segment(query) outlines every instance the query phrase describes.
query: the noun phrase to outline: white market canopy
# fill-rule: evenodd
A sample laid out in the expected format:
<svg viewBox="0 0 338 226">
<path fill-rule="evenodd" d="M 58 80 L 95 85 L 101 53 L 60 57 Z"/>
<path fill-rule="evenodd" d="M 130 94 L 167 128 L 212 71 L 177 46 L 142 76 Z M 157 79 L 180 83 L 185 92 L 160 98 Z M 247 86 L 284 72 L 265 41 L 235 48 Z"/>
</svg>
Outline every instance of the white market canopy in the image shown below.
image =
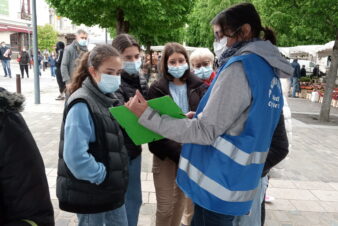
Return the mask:
<svg viewBox="0 0 338 226">
<path fill-rule="evenodd" d="M 164 46 L 151 46 L 151 50 L 157 52 L 162 52 L 164 50 Z M 190 53 L 197 49 L 199 49 L 199 47 L 195 47 L 185 46 L 184 47 L 187 51 L 188 52 Z"/>
<path fill-rule="evenodd" d="M 289 58 L 308 58 L 306 59 L 319 55 L 317 56 L 324 57 L 330 55 L 332 51 L 334 43 L 334 41 L 329 42 L 323 45 L 305 45 L 290 47 L 278 47 L 279 51 L 285 56 Z"/>
</svg>

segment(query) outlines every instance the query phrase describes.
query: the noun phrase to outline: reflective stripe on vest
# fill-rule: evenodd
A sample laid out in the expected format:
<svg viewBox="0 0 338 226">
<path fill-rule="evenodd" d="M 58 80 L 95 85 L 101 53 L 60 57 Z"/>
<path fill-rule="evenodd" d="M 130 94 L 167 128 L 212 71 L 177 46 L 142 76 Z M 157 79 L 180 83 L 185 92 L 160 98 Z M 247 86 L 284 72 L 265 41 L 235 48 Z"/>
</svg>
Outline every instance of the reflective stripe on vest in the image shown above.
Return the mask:
<svg viewBox="0 0 338 226">
<path fill-rule="evenodd" d="M 257 190 L 257 189 L 246 191 L 232 191 L 227 189 L 212 179 L 205 175 L 198 169 L 191 164 L 187 159 L 181 156 L 179 164 L 179 168 L 184 171 L 188 174 L 190 179 L 200 186 L 202 188 L 218 198 L 224 201 L 233 202 L 244 202 L 253 200 L 254 197 Z"/>
<path fill-rule="evenodd" d="M 239 164 L 244 166 L 254 164 L 264 164 L 267 156 L 268 155 L 268 151 L 262 152 L 254 152 L 250 153 L 250 154 L 238 148 L 230 142 L 225 139 L 221 137 L 218 137 L 212 146 L 226 155 L 234 161 Z"/>
</svg>

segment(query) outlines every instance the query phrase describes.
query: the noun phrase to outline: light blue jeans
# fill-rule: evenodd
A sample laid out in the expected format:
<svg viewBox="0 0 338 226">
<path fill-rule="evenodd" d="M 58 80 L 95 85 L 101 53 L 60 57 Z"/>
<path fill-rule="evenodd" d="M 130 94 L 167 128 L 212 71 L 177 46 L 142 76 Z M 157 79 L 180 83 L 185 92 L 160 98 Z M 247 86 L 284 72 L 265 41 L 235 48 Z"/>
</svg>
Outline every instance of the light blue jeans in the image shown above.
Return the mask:
<svg viewBox="0 0 338 226">
<path fill-rule="evenodd" d="M 298 78 L 294 77 L 292 77 L 292 88 L 293 86 L 292 91 L 292 97 L 295 97 L 296 96 L 296 92 L 298 92 L 300 87 L 299 88 Z"/>
<path fill-rule="evenodd" d="M 12 77 L 11 76 L 10 61 L 11 60 L 1 60 L 3 68 L 5 75 L 6 76 Z"/>
<path fill-rule="evenodd" d="M 132 160 L 130 160 L 129 165 L 129 171 L 128 186 L 126 194 L 125 202 L 128 221 L 128 225 L 131 226 L 137 226 L 139 214 L 139 211 L 142 204 L 141 178 L 141 161 L 142 159 L 140 154 L 138 157 Z"/>
<path fill-rule="evenodd" d="M 252 206 L 249 215 L 239 216 L 234 217 L 233 226 L 261 226 L 261 205 L 264 200 L 264 196 L 267 188 L 268 182 L 268 177 L 266 176 L 262 178 L 261 178 L 258 185 L 258 189 L 254 198 Z"/>
<path fill-rule="evenodd" d="M 127 218 L 126 214 L 125 205 L 121 206 L 121 207 L 114 210 L 95 214 L 77 214 L 78 220 L 78 225 L 81 226 L 128 226 Z"/>
</svg>

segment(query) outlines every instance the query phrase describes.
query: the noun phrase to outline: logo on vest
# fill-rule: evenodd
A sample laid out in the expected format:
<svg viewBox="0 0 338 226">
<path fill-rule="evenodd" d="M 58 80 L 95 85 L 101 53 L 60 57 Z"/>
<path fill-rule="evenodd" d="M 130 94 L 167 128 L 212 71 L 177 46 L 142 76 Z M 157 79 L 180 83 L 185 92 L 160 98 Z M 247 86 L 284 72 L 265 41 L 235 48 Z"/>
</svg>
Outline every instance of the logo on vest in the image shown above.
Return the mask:
<svg viewBox="0 0 338 226">
<path fill-rule="evenodd" d="M 279 109 L 280 108 L 281 92 L 281 85 L 279 81 L 276 77 L 274 77 L 271 82 L 270 88 L 269 91 L 269 99 L 268 106 L 271 108 Z"/>
</svg>

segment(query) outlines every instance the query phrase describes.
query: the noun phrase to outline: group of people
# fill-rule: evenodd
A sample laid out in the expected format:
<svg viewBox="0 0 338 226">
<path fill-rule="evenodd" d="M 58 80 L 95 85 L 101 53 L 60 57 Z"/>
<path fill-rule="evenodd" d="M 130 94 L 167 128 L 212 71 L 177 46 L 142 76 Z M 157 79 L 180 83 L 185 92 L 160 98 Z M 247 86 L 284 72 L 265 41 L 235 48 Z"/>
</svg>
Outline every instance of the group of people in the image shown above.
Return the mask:
<svg viewBox="0 0 338 226">
<path fill-rule="evenodd" d="M 134 144 L 109 111 L 109 107 L 124 105 L 139 118 L 138 123 L 166 138 L 147 144 L 153 156 L 153 175 L 157 201 L 156 226 L 177 226 L 181 225 L 204 226 L 259 226 L 264 224 L 264 198 L 268 180 L 267 175 L 270 169 L 284 159 L 288 152 L 288 146 L 283 113 L 283 96 L 280 78 L 291 78 L 294 69 L 280 54 L 276 46 L 276 38 L 271 28 L 263 27 L 255 7 L 249 3 L 242 3 L 221 11 L 211 22 L 215 37 L 215 52 L 219 67 L 214 69 L 214 55 L 207 49 L 198 49 L 189 56 L 182 44 L 172 42 L 165 45 L 159 64 L 159 78 L 149 86 L 141 71 L 140 45 L 130 34 L 116 35 L 111 45 L 99 45 L 89 52 L 86 47 L 87 33 L 82 30 L 78 31 L 76 40 L 63 50 L 63 46 L 58 46 L 58 56 L 63 55 L 60 66 L 60 75 L 64 86 L 60 93 L 66 92 L 67 96 L 61 128 L 56 193 L 61 210 L 76 213 L 80 226 L 93 225 L 136 226 L 142 201 L 141 172 L 142 147 Z M 147 105 L 147 100 L 169 95 L 180 108 L 187 118 L 177 119 L 159 113 Z M 51 225 L 37 217 L 23 216 L 22 220 L 35 221 L 39 225 Z M 47 201 L 44 206 L 49 210 L 50 206 Z M 3 218 L 8 222 L 14 216 Z"/>
</svg>

